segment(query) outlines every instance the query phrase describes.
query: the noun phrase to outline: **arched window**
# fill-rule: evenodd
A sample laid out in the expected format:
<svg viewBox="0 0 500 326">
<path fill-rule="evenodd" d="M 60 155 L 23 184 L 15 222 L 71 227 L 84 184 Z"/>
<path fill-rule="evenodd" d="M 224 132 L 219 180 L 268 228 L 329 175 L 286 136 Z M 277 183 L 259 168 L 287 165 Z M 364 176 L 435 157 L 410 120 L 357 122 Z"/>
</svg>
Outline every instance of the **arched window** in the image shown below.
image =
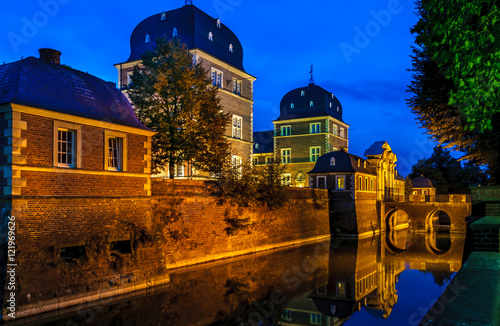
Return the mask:
<svg viewBox="0 0 500 326">
<path fill-rule="evenodd" d="M 232 52 L 233 52 L 233 44 L 230 44 L 229 47 L 229 51 Z"/>
<path fill-rule="evenodd" d="M 166 19 L 167 15 L 166 12 L 162 12 L 161 15 L 161 21 L 167 20 Z"/>
<path fill-rule="evenodd" d="M 149 34 L 146 34 L 145 39 L 145 43 L 150 43 L 150 38 Z"/>
<path fill-rule="evenodd" d="M 336 162 L 335 163 L 335 159 L 333 156 L 330 160 L 330 166 L 335 166 Z"/>
<path fill-rule="evenodd" d="M 221 23 L 220 19 L 217 19 L 216 23 L 218 28 L 221 28 Z"/>
<path fill-rule="evenodd" d="M 208 39 L 211 41 L 213 41 L 213 33 L 210 31 L 208 35 Z"/>
<path fill-rule="evenodd" d="M 178 36 L 178 32 L 175 26 L 173 29 L 173 37 L 177 37 Z"/>
<path fill-rule="evenodd" d="M 305 96 L 305 91 L 302 90 L 301 92 L 301 96 Z"/>
<path fill-rule="evenodd" d="M 291 103 L 290 108 L 293 109 L 294 107 L 294 103 Z"/>
<path fill-rule="evenodd" d="M 310 101 L 310 106 L 313 107 L 314 105 L 313 101 Z"/>
</svg>

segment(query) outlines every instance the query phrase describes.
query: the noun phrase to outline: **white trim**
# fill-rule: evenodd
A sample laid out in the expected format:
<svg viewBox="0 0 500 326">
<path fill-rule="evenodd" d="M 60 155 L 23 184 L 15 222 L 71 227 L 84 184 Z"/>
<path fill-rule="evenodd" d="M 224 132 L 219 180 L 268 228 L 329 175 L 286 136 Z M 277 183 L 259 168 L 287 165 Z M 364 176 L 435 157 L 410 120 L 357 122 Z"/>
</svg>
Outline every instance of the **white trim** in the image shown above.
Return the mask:
<svg viewBox="0 0 500 326">
<path fill-rule="evenodd" d="M 347 190 L 346 187 L 346 175 L 335 175 L 335 190 Z M 343 178 L 344 180 L 344 188 L 339 188 L 338 185 L 338 180 L 339 178 Z"/>
<path fill-rule="evenodd" d="M 125 133 L 109 130 L 104 130 L 104 170 L 111 171 L 126 172 L 128 167 L 127 163 L 128 153 L 128 145 L 127 134 Z M 119 168 L 110 167 L 108 164 L 109 155 L 109 145 L 108 138 L 120 138 L 122 146 L 120 156 L 121 162 L 119 162 Z"/>
<path fill-rule="evenodd" d="M 317 176 L 316 179 L 316 188 L 319 189 L 328 189 L 327 184 L 327 180 L 326 176 Z M 320 179 L 324 179 L 324 188 L 319 188 L 319 181 Z"/>
<path fill-rule="evenodd" d="M 63 121 L 53 120 L 53 166 L 63 168 L 81 168 L 82 164 L 82 126 L 78 124 L 71 123 Z M 73 149 L 74 153 L 74 163 L 71 165 L 59 164 L 58 159 L 58 131 L 61 129 L 70 130 L 74 130 L 75 135 L 75 140 Z"/>
</svg>

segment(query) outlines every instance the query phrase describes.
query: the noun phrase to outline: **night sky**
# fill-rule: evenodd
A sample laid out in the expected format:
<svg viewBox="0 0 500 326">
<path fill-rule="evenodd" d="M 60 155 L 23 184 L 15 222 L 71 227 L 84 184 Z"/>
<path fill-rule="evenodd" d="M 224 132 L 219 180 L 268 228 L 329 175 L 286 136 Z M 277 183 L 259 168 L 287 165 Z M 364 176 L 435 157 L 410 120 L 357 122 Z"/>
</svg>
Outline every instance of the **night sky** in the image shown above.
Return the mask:
<svg viewBox="0 0 500 326">
<path fill-rule="evenodd" d="M 410 172 L 410 168 L 418 159 L 430 156 L 433 146 L 416 123 L 415 117 L 404 102 L 410 95 L 406 90 L 412 75 L 406 70 L 411 67 L 410 52 L 414 37 L 409 31 L 417 20 L 413 0 L 307 1 L 231 0 L 194 0 L 194 4 L 214 18 L 219 18 L 240 38 L 244 51 L 244 68 L 250 74 L 257 77 L 254 87 L 254 131 L 272 130 L 272 121 L 278 117 L 280 100 L 289 90 L 308 85 L 310 65 L 314 64 L 315 83 L 338 96 L 344 110 L 344 121 L 350 125 L 350 152 L 360 155 L 375 141 L 386 140 L 398 157 L 398 169 L 404 175 Z M 12 62 L 28 56 L 38 56 L 38 49 L 44 47 L 54 48 L 62 52 L 61 62 L 109 81 L 117 82 L 117 72 L 113 64 L 124 62 L 130 54 L 129 39 L 132 31 L 139 22 L 152 15 L 184 6 L 184 0 L 158 1 L 145 0 L 139 1 L 51 0 L 29 1 L 6 1 L 2 3 L 0 33 L 1 37 L 0 62 Z"/>
</svg>

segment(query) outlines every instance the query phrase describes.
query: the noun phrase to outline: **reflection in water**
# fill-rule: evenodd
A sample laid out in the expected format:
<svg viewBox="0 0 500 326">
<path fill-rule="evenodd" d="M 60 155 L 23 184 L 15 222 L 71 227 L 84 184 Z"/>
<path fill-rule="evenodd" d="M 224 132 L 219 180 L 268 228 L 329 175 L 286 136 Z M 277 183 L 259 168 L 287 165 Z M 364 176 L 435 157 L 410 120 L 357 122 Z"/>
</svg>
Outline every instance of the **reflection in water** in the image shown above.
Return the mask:
<svg viewBox="0 0 500 326">
<path fill-rule="evenodd" d="M 427 234 L 410 234 L 406 231 L 401 230 L 393 234 L 389 234 L 369 239 L 355 240 L 337 239 L 332 240 L 332 250 L 329 266 L 329 278 L 328 283 L 304 296 L 293 300 L 287 304 L 283 312 L 281 320 L 281 325 L 341 325 L 345 323 L 351 325 L 358 325 L 360 321 L 369 322 L 371 318 L 388 319 L 398 301 L 398 294 L 396 290 L 396 285 L 402 272 L 408 269 L 414 269 L 424 272 L 417 275 L 432 274 L 435 284 L 442 286 L 450 280 L 452 276 L 461 266 L 465 239 L 463 235 L 459 236 L 452 235 L 448 232 L 431 235 Z M 397 325 L 407 325 L 424 317 L 416 313 L 409 316 L 397 316 Z M 361 315 L 356 318 L 356 323 L 345 322 L 357 311 Z M 429 241 L 434 241 L 432 247 L 440 249 L 439 254 L 429 249 Z M 406 250 L 392 251 L 391 246 Z M 417 312 L 420 307 L 410 307 Z M 431 302 L 437 298 L 428 298 Z"/>
<path fill-rule="evenodd" d="M 59 325 L 63 326 L 88 325 L 340 325 L 366 325 L 371 318 L 388 319 L 395 318 L 401 310 L 419 311 L 418 305 L 395 310 L 406 294 L 396 291 L 399 278 L 412 270 L 423 271 L 417 274 L 439 285 L 444 285 L 461 266 L 465 238 L 445 233 L 448 242 L 444 243 L 442 235 L 412 234 L 400 229 L 396 234 L 379 236 L 367 239 L 334 239 L 330 242 L 320 243 L 296 248 L 249 256 L 217 263 L 176 270 L 170 275 L 171 283 L 165 286 L 120 299 L 84 305 L 68 311 L 14 321 L 8 325 Z M 409 316 L 403 316 L 393 324 L 408 325 Z M 439 296 L 440 292 L 425 298 L 421 301 L 431 302 Z M 426 309 L 423 316 L 412 317 L 419 320 L 425 316 Z M 418 294 L 408 293 L 411 297 Z"/>
</svg>

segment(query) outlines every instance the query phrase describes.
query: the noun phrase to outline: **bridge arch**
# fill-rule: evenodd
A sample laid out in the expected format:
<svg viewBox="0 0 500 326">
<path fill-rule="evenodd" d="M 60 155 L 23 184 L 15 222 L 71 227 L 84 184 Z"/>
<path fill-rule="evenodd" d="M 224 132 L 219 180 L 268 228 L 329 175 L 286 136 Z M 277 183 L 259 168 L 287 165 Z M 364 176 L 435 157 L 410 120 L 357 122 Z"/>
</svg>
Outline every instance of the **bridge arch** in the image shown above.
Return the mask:
<svg viewBox="0 0 500 326">
<path fill-rule="evenodd" d="M 393 252 L 398 252 L 406 250 L 409 247 L 410 243 L 408 242 L 409 238 L 409 218 L 408 214 L 404 211 L 400 209 L 393 209 L 387 213 L 385 218 L 386 238 L 386 248 Z"/>
<path fill-rule="evenodd" d="M 425 219 L 425 231 L 428 232 L 445 231 L 450 232 L 451 228 L 451 218 L 449 214 L 442 210 L 437 209 L 430 212 Z"/>
</svg>

